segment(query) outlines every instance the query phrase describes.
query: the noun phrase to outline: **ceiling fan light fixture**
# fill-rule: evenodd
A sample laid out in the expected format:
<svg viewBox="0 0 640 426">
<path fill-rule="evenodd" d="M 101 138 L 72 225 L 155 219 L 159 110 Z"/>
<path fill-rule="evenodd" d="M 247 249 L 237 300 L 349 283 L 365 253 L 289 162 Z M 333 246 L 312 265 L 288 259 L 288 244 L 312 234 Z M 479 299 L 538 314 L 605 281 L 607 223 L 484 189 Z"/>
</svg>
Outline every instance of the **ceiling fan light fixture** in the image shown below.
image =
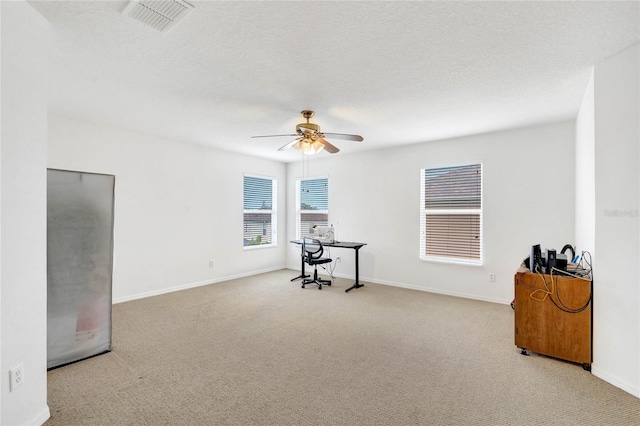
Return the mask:
<svg viewBox="0 0 640 426">
<path fill-rule="evenodd" d="M 296 151 L 301 152 L 307 155 L 312 155 L 318 153 L 324 149 L 324 145 L 322 142 L 308 138 L 304 138 L 300 139 L 296 142 L 292 146 Z"/>
<path fill-rule="evenodd" d="M 311 146 L 308 140 L 309 139 L 304 138 L 297 141 L 293 146 L 296 150 L 296 151 L 306 153 L 304 154 L 309 154 L 310 149 L 311 151 Z"/>
<path fill-rule="evenodd" d="M 313 143 L 311 139 L 306 138 L 301 141 L 303 145 L 303 150 L 304 154 L 308 155 L 312 155 L 316 153 L 317 152 L 313 145 Z"/>
<path fill-rule="evenodd" d="M 317 153 L 321 151 L 325 148 L 325 145 L 321 142 L 319 140 L 315 140 L 311 145 L 314 150 L 315 153 Z"/>
</svg>

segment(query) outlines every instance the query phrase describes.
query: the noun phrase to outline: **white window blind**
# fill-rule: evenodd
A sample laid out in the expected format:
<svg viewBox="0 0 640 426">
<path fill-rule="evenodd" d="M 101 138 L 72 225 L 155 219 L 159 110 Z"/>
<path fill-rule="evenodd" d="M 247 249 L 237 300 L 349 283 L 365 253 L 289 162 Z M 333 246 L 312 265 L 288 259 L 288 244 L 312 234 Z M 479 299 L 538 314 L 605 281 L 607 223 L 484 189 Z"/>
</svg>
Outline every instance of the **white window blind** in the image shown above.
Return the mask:
<svg viewBox="0 0 640 426">
<path fill-rule="evenodd" d="M 303 179 L 297 180 L 296 185 L 296 204 L 297 208 L 296 231 L 296 240 L 311 235 L 313 225 L 324 226 L 328 225 L 328 177 L 322 177 L 323 178 Z"/>
<path fill-rule="evenodd" d="M 244 208 L 243 212 L 244 216 L 243 223 L 244 230 L 243 247 L 249 247 L 276 245 L 277 239 L 277 183 L 274 179 L 248 175 L 244 175 Z"/>
<path fill-rule="evenodd" d="M 467 165 L 448 167 L 421 169 L 421 206 L 420 213 L 421 219 L 420 258 L 427 260 L 438 260 L 472 264 L 482 264 L 483 255 L 482 250 L 482 164 Z"/>
</svg>

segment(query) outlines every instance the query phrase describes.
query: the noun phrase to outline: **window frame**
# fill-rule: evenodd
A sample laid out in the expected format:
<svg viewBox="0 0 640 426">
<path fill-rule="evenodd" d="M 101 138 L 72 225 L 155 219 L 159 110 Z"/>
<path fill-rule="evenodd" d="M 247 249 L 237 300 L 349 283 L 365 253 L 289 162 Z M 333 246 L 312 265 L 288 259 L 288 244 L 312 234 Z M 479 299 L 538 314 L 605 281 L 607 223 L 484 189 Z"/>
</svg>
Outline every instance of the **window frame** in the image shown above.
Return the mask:
<svg viewBox="0 0 640 426">
<path fill-rule="evenodd" d="M 328 226 L 330 222 L 329 221 L 329 176 L 317 176 L 315 177 L 296 178 L 296 198 L 295 202 L 296 214 L 296 240 L 301 240 L 306 235 L 312 235 L 310 234 L 304 234 L 301 232 L 302 220 L 302 214 L 322 214 L 326 215 L 326 223 L 320 222 L 316 223 L 316 225 L 323 225 Z M 315 180 L 326 180 L 326 184 L 327 188 L 326 192 L 326 202 L 327 208 L 320 210 L 305 210 L 301 209 L 302 198 L 301 194 L 302 184 L 303 181 L 312 181 Z"/>
<path fill-rule="evenodd" d="M 483 162 L 479 161 L 437 167 L 433 166 L 420 168 L 420 235 L 419 258 L 424 261 L 445 263 L 476 266 L 482 266 L 484 262 L 483 214 L 484 198 L 484 167 Z M 477 215 L 478 219 L 479 259 L 471 258 L 438 256 L 427 254 L 427 215 Z M 429 208 L 425 207 L 426 201 L 425 173 L 430 170 L 463 168 L 461 167 L 479 166 L 480 174 L 480 187 L 479 208 Z"/>
<path fill-rule="evenodd" d="M 265 248 L 277 247 L 278 228 L 277 223 L 277 202 L 278 198 L 277 193 L 277 179 L 274 177 L 248 173 L 243 173 L 243 219 L 242 223 L 243 231 L 243 250 L 251 250 Z M 271 209 L 245 209 L 246 197 L 246 190 L 245 186 L 247 177 L 257 179 L 267 180 L 271 181 L 271 198 L 272 200 Z M 266 244 L 261 244 L 245 245 L 246 237 L 246 224 L 245 215 L 248 214 L 271 214 L 271 242 Z"/>
</svg>

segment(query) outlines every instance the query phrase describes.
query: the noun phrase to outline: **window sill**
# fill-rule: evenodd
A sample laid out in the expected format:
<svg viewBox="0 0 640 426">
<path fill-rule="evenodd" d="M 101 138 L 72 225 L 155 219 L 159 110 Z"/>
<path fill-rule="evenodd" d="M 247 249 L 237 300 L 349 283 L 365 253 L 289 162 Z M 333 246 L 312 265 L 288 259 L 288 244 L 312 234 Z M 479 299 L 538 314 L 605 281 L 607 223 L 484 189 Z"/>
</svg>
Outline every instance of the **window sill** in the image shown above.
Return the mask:
<svg viewBox="0 0 640 426">
<path fill-rule="evenodd" d="M 482 260 L 477 261 L 461 259 L 444 258 L 436 257 L 432 257 L 420 256 L 420 260 L 427 262 L 452 264 L 467 266 L 480 267 L 484 265 Z"/>
<path fill-rule="evenodd" d="M 243 246 L 243 250 L 252 250 L 268 248 L 273 248 L 277 247 L 277 244 L 265 244 L 263 245 L 255 245 Z"/>
</svg>

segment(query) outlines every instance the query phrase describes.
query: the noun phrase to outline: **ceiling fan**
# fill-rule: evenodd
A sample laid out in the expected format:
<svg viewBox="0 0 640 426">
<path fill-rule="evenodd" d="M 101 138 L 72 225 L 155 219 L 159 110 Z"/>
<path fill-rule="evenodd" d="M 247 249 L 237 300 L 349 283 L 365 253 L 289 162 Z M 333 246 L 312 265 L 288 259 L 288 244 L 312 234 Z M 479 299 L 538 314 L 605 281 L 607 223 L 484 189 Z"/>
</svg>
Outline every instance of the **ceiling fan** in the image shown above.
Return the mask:
<svg viewBox="0 0 640 426">
<path fill-rule="evenodd" d="M 292 134 L 257 136 L 252 136 L 252 138 L 279 137 L 295 137 L 297 138 L 278 149 L 280 151 L 293 147 L 298 151 L 307 154 L 314 154 L 324 149 L 331 154 L 339 152 L 338 148 L 327 141 L 325 137 L 332 139 L 332 138 L 356 141 L 363 141 L 363 137 L 358 135 L 321 132 L 320 126 L 309 122 L 309 119 L 314 115 L 314 111 L 304 110 L 300 113 L 306 119 L 306 123 L 301 123 L 296 125 L 296 133 Z"/>
</svg>

